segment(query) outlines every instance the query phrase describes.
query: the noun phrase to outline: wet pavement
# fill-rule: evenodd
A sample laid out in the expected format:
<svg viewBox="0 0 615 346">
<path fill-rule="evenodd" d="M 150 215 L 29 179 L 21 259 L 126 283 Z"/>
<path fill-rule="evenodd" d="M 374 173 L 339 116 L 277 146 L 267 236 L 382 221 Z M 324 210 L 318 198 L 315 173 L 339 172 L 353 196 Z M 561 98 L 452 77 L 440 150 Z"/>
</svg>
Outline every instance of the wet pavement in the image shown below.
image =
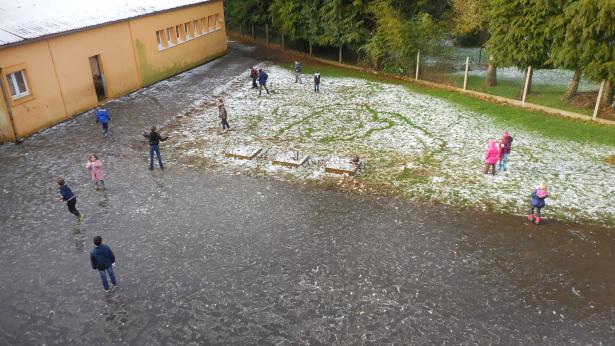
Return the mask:
<svg viewBox="0 0 615 346">
<path fill-rule="evenodd" d="M 161 145 L 168 169 L 147 171 L 147 144 L 140 133 L 153 124 L 172 124 L 173 117 L 205 93 L 216 93 L 216 87 L 256 62 L 254 51 L 232 43 L 229 54 L 207 65 L 106 105 L 112 116 L 110 139 L 104 140 L 91 112 L 26 140 L 23 144 L 0 146 L 0 204 L 2 228 L 0 286 L 0 344 L 310 344 L 552 344 L 612 344 L 615 340 L 615 273 L 613 266 L 614 230 L 550 223 L 537 227 L 515 217 L 406 202 L 389 198 L 353 194 L 328 189 L 181 166 Z M 93 235 L 100 235 L 116 254 L 120 288 L 105 295 L 96 272 L 90 269 L 89 252 Z M 54 179 L 62 175 L 78 197 L 77 207 L 87 216 L 80 225 L 56 199 Z M 106 170 L 108 191 L 96 193 L 83 166 L 90 151 L 100 154 Z"/>
</svg>

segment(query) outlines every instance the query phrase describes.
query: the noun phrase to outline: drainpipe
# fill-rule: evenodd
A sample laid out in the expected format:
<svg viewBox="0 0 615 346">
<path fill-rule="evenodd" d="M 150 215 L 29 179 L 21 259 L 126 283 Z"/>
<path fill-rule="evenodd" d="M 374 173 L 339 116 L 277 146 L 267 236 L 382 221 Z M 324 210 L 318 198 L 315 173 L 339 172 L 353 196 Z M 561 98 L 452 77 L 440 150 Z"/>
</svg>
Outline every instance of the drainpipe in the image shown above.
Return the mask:
<svg viewBox="0 0 615 346">
<path fill-rule="evenodd" d="M 16 129 L 12 112 L 11 105 L 7 96 L 3 81 L 3 77 L 2 68 L 0 68 L 0 90 L 2 94 L 4 102 L 5 102 L 7 110 L 9 117 L 9 121 L 15 142 L 15 143 L 20 144 L 23 140 L 24 139 L 18 137 L 18 134 Z"/>
</svg>

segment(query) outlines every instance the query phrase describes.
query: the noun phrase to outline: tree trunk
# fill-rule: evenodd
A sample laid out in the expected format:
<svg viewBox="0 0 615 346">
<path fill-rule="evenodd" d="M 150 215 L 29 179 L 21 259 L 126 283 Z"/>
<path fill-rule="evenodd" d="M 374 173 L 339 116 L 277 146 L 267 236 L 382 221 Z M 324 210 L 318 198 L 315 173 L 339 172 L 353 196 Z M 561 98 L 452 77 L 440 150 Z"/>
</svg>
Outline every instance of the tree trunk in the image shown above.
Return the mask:
<svg viewBox="0 0 615 346">
<path fill-rule="evenodd" d="M 339 56 L 338 61 L 341 65 L 342 61 L 342 47 L 340 44 L 339 51 Z"/>
<path fill-rule="evenodd" d="M 252 36 L 252 41 L 255 42 L 256 40 L 255 34 L 255 30 L 254 25 L 251 26 Z"/>
<path fill-rule="evenodd" d="M 243 35 L 243 25 L 244 24 L 240 23 L 239 32 L 241 38 Z"/>
<path fill-rule="evenodd" d="M 530 73 L 527 88 L 527 94 L 528 96 L 531 92 L 532 84 L 533 71 L 534 73 L 533 68 L 528 70 L 531 72 Z M 527 75 L 528 69 L 526 66 L 526 70 L 525 68 L 523 76 L 523 82 L 525 86 L 525 82 L 528 76 Z M 523 92 L 524 86 L 522 89 L 522 94 Z"/>
<path fill-rule="evenodd" d="M 265 24 L 266 38 L 266 43 L 268 46 L 269 42 L 269 28 L 268 24 Z"/>
<path fill-rule="evenodd" d="M 576 68 L 578 69 L 575 69 L 574 74 L 570 83 L 565 93 L 562 97 L 563 102 L 564 101 L 568 100 L 574 96 L 577 92 L 581 77 L 581 72 L 580 68 Z"/>
<path fill-rule="evenodd" d="M 613 83 L 609 80 L 607 80 L 605 84 L 603 93 L 602 97 L 602 101 L 601 103 L 605 105 L 610 106 L 613 104 L 613 96 L 614 98 L 613 91 Z"/>
<path fill-rule="evenodd" d="M 485 82 L 486 87 L 492 87 L 497 85 L 497 68 L 495 65 L 493 56 L 490 56 L 487 71 Z"/>
<path fill-rule="evenodd" d="M 309 42 L 309 55 L 311 58 L 312 54 L 312 42 Z"/>
<path fill-rule="evenodd" d="M 281 47 L 283 51 L 285 48 L 284 34 L 282 32 L 281 37 Z"/>
</svg>

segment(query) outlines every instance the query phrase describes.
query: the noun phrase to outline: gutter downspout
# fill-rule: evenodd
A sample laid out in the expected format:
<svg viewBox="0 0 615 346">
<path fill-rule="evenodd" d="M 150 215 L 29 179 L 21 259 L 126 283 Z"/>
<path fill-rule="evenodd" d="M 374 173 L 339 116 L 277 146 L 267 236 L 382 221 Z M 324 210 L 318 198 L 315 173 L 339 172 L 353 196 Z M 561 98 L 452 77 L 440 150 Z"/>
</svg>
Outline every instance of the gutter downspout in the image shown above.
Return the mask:
<svg viewBox="0 0 615 346">
<path fill-rule="evenodd" d="M 7 110 L 9 117 L 9 121 L 15 142 L 15 143 L 19 144 L 24 140 L 20 138 L 19 139 L 18 134 L 15 125 L 11 107 L 4 85 L 2 75 L 3 77 L 2 68 L 0 68 L 0 90 L 2 94 L 4 102 L 5 102 Z"/>
</svg>

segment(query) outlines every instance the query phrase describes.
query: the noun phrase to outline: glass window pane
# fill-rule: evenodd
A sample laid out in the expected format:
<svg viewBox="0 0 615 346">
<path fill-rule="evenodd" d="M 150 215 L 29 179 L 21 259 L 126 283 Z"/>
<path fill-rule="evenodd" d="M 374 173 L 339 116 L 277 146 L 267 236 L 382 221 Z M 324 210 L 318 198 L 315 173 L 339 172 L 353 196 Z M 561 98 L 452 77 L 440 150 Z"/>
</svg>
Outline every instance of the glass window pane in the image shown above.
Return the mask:
<svg viewBox="0 0 615 346">
<path fill-rule="evenodd" d="M 24 79 L 23 72 L 24 71 L 19 71 L 14 74 L 17 82 L 19 93 L 26 93 L 27 91 L 27 87 Z"/>
<path fill-rule="evenodd" d="M 17 90 L 16 92 L 12 76 L 14 74 L 7 74 L 6 76 L 7 80 L 11 93 L 12 96 L 16 96 L 17 94 Z"/>
</svg>

